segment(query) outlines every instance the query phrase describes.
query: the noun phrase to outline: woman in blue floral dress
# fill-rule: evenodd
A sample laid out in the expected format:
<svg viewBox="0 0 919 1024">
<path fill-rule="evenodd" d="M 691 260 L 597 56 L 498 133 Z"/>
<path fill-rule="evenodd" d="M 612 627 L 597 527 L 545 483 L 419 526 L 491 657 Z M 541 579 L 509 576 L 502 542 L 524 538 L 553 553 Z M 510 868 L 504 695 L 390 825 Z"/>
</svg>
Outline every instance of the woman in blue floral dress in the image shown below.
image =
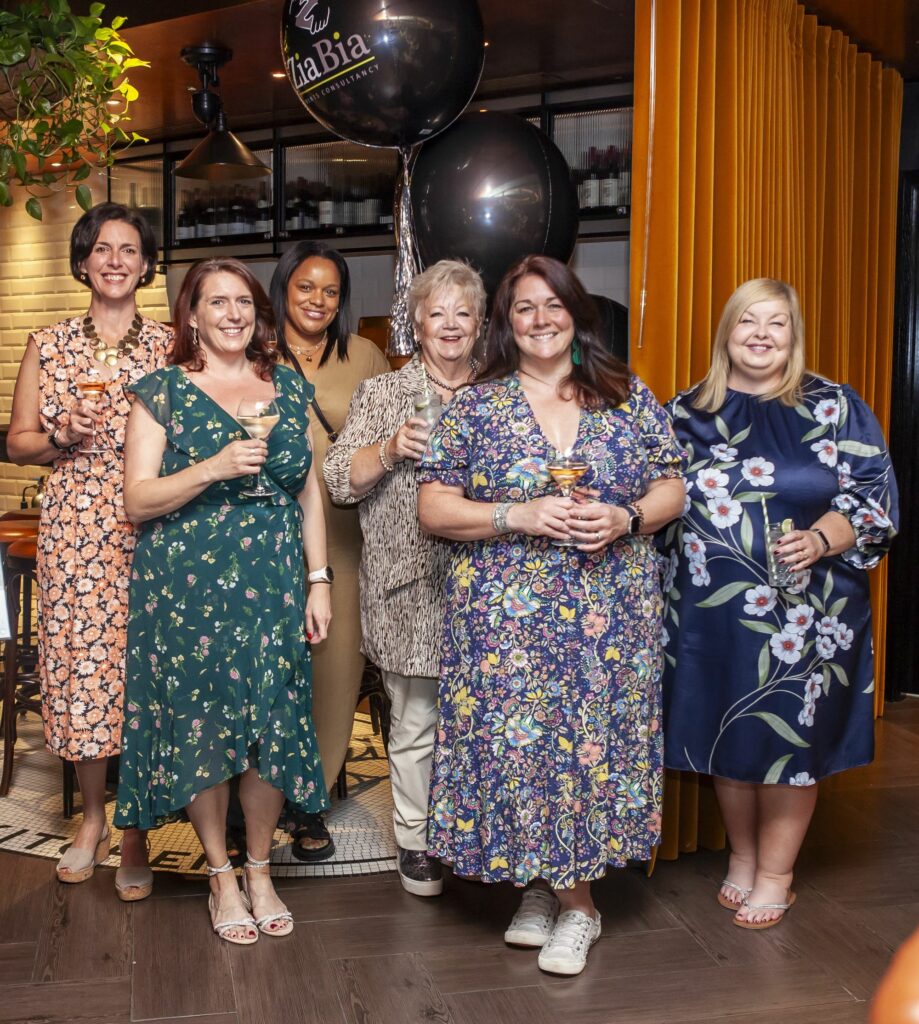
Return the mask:
<svg viewBox="0 0 919 1024">
<path fill-rule="evenodd" d="M 307 812 L 323 809 L 324 789 L 310 713 L 310 665 L 308 644 L 325 638 L 330 616 L 325 532 L 307 412 L 312 388 L 295 373 L 276 364 L 273 314 L 266 294 L 247 268 L 234 259 L 197 263 L 186 278 L 176 304 L 176 342 L 170 365 L 136 383 L 126 442 L 125 508 L 134 521 L 142 523 L 132 575 L 124 740 L 116 820 L 121 827 L 155 827 L 184 807 L 204 847 L 211 883 L 210 913 L 215 932 L 227 941 L 247 945 L 264 933 L 283 936 L 292 930 L 292 918 L 275 893 L 267 870 L 271 841 L 285 797 Z M 240 776 L 240 797 L 246 817 L 247 859 L 241 895 L 227 857 L 225 828 L 230 777 Z M 235 416 L 242 400 L 273 401 L 281 415 L 267 442 L 248 437 Z M 303 550 L 313 573 L 327 578 L 305 598 Z M 272 494 L 264 499 L 246 495 L 259 469 Z"/>
<path fill-rule="evenodd" d="M 776 924 L 795 899 L 790 889 L 794 864 L 813 812 L 819 778 L 872 760 L 874 684 L 868 570 L 884 555 L 897 527 L 896 487 L 880 426 L 854 390 L 805 372 L 803 331 L 797 295 L 786 283 L 761 278 L 742 285 L 727 302 L 713 345 L 712 367 L 704 382 L 670 402 L 675 431 L 685 450 L 688 494 L 683 518 L 665 533 L 665 746 L 667 767 L 712 774 L 732 849 L 728 871 L 718 896 L 742 927 L 764 928 Z M 765 518 L 787 527 L 775 548 L 777 564 L 793 570 L 788 587 L 769 582 Z"/>
<path fill-rule="evenodd" d="M 433 766 L 428 849 L 462 876 L 528 887 L 504 938 L 509 944 L 540 947 L 539 967 L 555 973 L 579 974 L 601 929 L 589 883 L 630 859 L 647 859 L 658 841 L 662 766 L 660 708 L 660 590 L 650 534 L 679 514 L 684 495 L 679 452 L 666 416 L 647 388 L 601 348 L 593 304 L 572 272 L 554 259 L 530 256 L 511 269 L 498 289 L 489 334 L 485 381 L 460 391 L 436 428 L 421 466 L 420 519 L 427 531 L 459 541 L 448 578 L 440 680 L 440 714 Z M 554 451 L 572 450 L 592 466 L 578 500 L 560 496 L 545 467 Z"/>
</svg>

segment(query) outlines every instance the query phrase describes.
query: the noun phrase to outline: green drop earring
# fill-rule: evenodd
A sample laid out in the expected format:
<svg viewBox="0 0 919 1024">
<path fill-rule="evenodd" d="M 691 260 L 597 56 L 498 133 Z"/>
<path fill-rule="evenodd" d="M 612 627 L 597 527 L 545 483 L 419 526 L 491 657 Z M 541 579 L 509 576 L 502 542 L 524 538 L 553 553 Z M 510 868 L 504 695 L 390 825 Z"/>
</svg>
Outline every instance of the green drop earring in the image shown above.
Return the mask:
<svg viewBox="0 0 919 1024">
<path fill-rule="evenodd" d="M 572 342 L 571 351 L 571 361 L 574 366 L 581 366 L 582 362 L 581 345 L 579 340 L 576 336 Z"/>
</svg>

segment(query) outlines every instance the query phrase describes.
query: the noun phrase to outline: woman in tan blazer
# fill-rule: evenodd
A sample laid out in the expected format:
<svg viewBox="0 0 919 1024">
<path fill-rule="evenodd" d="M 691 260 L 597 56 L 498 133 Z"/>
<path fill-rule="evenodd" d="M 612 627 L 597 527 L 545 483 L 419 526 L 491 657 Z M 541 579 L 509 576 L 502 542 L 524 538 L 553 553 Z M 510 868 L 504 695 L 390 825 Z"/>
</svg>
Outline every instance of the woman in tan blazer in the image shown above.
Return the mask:
<svg viewBox="0 0 919 1024">
<path fill-rule="evenodd" d="M 354 389 L 364 380 L 389 371 L 387 359 L 374 343 L 350 332 L 349 300 L 350 278 L 348 266 L 341 254 L 319 242 L 301 241 L 284 253 L 271 280 L 270 295 L 278 326 L 278 347 L 283 361 L 316 387 L 310 411 L 315 442 L 314 459 L 321 467 L 332 436 L 342 428 Z M 332 622 L 327 639 L 313 648 L 313 717 L 326 786 L 330 789 L 346 757 L 365 658 L 361 651 L 361 625 L 359 616 L 358 573 L 361 551 L 361 528 L 354 509 L 333 506 L 323 482 L 321 489 L 327 529 L 328 558 L 335 574 L 332 589 Z M 332 841 L 320 815 L 289 815 L 294 831 L 293 856 L 304 861 L 324 860 L 335 852 Z"/>
</svg>

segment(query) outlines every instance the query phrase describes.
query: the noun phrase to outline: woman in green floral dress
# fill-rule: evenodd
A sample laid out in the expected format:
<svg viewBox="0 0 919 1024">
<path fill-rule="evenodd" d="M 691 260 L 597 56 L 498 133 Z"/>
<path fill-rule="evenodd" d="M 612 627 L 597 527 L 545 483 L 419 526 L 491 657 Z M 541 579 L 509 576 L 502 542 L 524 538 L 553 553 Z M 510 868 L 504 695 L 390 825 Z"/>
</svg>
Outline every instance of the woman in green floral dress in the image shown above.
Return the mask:
<svg viewBox="0 0 919 1024">
<path fill-rule="evenodd" d="M 288 934 L 292 919 L 275 893 L 267 869 L 272 837 L 285 796 L 308 813 L 323 809 L 324 790 L 310 714 L 310 664 L 308 643 L 324 639 L 330 618 L 329 585 L 312 586 L 306 601 L 302 550 L 320 583 L 328 584 L 325 532 L 307 412 L 312 386 L 276 362 L 271 306 L 259 283 L 239 261 L 225 259 L 200 262 L 188 273 L 176 304 L 176 342 L 170 365 L 136 383 L 126 443 L 125 509 L 134 521 L 143 524 L 133 569 L 123 756 L 116 819 L 121 826 L 153 827 L 185 808 L 205 851 L 212 890 L 210 909 L 214 930 L 226 940 L 246 945 L 264 934 Z M 225 831 L 229 779 L 238 775 L 246 824 L 248 856 L 241 895 L 227 858 Z M 249 438 L 235 417 L 241 400 L 274 400 L 280 417 L 267 441 Z M 259 469 L 272 494 L 267 499 L 246 496 Z"/>
</svg>

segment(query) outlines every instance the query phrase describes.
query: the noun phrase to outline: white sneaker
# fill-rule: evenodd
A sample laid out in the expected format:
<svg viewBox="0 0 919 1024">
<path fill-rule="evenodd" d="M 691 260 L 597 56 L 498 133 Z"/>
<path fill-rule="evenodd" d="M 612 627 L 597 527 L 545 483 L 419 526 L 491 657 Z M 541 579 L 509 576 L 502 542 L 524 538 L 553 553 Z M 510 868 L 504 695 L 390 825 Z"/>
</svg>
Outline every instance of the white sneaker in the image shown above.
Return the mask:
<svg viewBox="0 0 919 1024">
<path fill-rule="evenodd" d="M 538 960 L 538 967 L 546 972 L 563 975 L 576 975 L 582 972 L 586 964 L 587 956 L 591 946 L 601 935 L 601 924 L 599 912 L 592 918 L 580 911 L 571 910 L 561 913 L 548 940 L 541 949 Z"/>
<path fill-rule="evenodd" d="M 504 941 L 510 945 L 532 948 L 542 947 L 547 941 L 552 932 L 559 910 L 558 900 L 552 893 L 540 888 L 530 888 L 524 892 L 519 906 L 504 934 Z"/>
</svg>

